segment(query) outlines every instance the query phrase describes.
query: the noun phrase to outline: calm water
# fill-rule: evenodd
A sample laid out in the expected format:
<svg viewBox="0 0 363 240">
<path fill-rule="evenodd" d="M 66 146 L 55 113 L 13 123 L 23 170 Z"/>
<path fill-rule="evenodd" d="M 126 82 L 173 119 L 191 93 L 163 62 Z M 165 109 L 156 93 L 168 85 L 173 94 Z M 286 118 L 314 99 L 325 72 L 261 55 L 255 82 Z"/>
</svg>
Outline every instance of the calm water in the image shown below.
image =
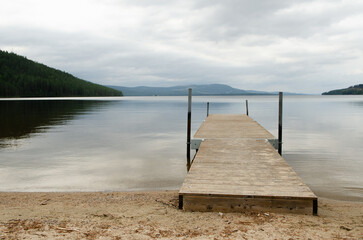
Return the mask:
<svg viewBox="0 0 363 240">
<path fill-rule="evenodd" d="M 0 191 L 120 191 L 170 189 L 179 189 L 186 174 L 185 148 L 187 107 L 187 97 L 126 97 L 122 98 L 108 98 L 28 100 L 0 100 Z M 363 201 L 363 96 L 284 96 L 283 155 L 286 160 L 318 196 L 342 199 Z M 194 134 L 206 115 L 206 101 L 210 102 L 210 113 L 245 113 L 245 99 L 249 100 L 249 115 L 277 137 L 278 96 L 255 96 L 235 97 L 193 97 L 192 127 Z"/>
</svg>

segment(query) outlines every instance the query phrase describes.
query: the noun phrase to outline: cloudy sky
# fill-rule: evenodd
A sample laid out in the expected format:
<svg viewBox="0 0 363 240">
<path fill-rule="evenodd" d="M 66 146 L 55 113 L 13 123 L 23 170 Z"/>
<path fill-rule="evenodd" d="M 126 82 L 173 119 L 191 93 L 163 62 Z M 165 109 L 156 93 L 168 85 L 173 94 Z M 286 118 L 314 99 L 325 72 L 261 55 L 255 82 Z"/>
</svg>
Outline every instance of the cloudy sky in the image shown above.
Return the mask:
<svg viewBox="0 0 363 240">
<path fill-rule="evenodd" d="M 51 0 L 1 0 L 0 15 L 0 49 L 17 53 L 28 58 L 65 71 L 84 79 L 101 84 L 127 86 L 168 86 L 190 84 L 222 83 L 243 89 L 316 93 L 363 83 L 363 0 L 357 0 L 219 0 Z"/>
</svg>

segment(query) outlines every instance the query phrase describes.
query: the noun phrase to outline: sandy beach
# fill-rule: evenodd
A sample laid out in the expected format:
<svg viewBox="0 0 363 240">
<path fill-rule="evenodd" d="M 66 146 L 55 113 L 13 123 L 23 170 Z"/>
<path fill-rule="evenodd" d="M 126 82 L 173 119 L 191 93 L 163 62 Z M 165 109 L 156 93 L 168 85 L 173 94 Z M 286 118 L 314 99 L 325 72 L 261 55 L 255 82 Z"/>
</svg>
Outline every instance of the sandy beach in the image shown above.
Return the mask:
<svg viewBox="0 0 363 240">
<path fill-rule="evenodd" d="M 82 193 L 0 193 L 0 239 L 142 239 L 285 239 L 363 239 L 363 202 L 345 202 L 319 198 L 319 216 L 290 214 L 280 214 L 268 212 L 250 212 L 246 213 L 186 212 L 178 209 L 178 191 L 158 191 L 156 192 L 116 192 L 104 193 L 100 192 Z"/>
</svg>

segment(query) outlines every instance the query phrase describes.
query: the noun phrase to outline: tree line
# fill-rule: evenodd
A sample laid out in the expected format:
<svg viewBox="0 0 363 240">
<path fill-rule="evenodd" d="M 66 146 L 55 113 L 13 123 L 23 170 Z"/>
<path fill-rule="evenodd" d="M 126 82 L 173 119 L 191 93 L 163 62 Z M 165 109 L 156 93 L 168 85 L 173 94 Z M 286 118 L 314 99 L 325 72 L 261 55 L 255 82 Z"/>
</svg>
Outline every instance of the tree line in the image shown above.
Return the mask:
<svg viewBox="0 0 363 240">
<path fill-rule="evenodd" d="M 350 86 L 349 88 L 333 90 L 328 92 L 324 92 L 323 95 L 363 95 L 363 84 L 357 84 L 359 85 Z"/>
<path fill-rule="evenodd" d="M 71 97 L 94 96 L 122 96 L 122 92 L 100 85 L 89 82 L 75 77 L 67 73 L 30 60 L 22 56 L 4 51 L 0 51 L 0 97 Z"/>
</svg>

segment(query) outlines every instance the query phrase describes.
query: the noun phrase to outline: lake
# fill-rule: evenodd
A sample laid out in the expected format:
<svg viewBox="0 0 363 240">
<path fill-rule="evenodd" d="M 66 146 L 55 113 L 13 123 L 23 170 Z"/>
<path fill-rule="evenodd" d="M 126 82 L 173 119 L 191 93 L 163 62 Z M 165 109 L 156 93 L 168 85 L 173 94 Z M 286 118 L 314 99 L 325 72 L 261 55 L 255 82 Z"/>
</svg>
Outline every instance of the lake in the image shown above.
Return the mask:
<svg viewBox="0 0 363 240">
<path fill-rule="evenodd" d="M 72 98 L 22 99 L 0 100 L 0 191 L 122 191 L 179 189 L 186 174 L 186 139 L 187 97 L 124 97 L 120 98 Z M 283 119 L 283 156 L 308 186 L 320 197 L 326 197 L 335 199 L 363 201 L 363 96 L 284 96 Z M 192 130 L 194 134 L 206 116 L 206 102 L 210 102 L 210 113 L 245 113 L 245 100 L 249 100 L 249 115 L 277 137 L 278 113 L 278 96 L 209 96 L 207 97 L 193 97 L 192 116 Z"/>
</svg>

